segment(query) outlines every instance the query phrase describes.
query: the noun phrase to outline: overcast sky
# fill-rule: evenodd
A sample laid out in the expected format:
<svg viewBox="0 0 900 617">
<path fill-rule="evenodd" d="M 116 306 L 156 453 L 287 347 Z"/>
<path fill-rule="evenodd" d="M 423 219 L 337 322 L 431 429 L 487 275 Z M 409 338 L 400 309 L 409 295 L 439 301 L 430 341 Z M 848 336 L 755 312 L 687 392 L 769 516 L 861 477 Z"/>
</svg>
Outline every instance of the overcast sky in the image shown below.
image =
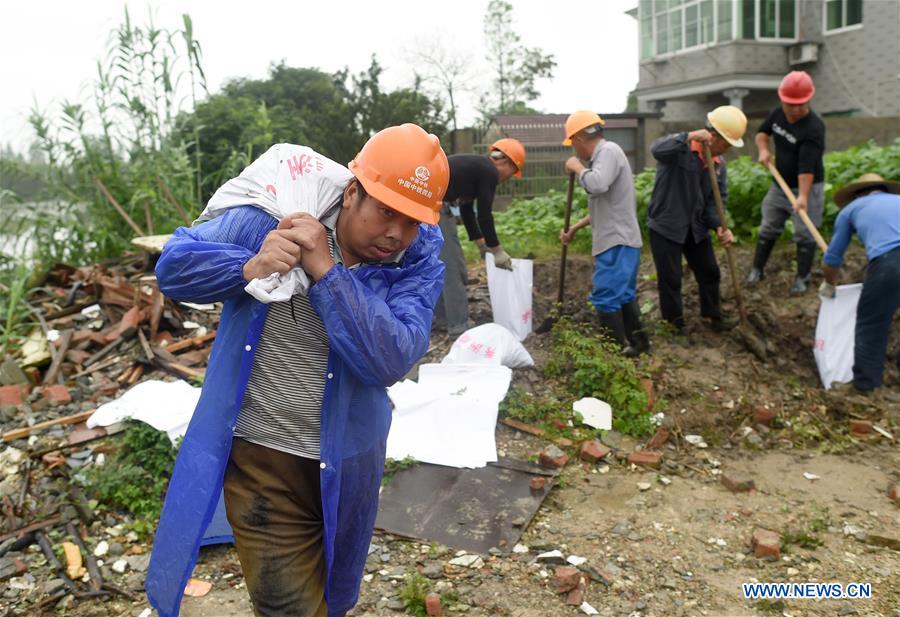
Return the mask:
<svg viewBox="0 0 900 617">
<path fill-rule="evenodd" d="M 373 52 L 385 68 L 384 82 L 389 88 L 412 83 L 409 50 L 415 48 L 417 40 L 439 37 L 445 46 L 469 56 L 484 82 L 472 84 L 478 90 L 486 85 L 482 26 L 487 0 L 457 0 L 453 2 L 430 2 L 426 0 L 300 0 L 296 1 L 256 0 L 249 2 L 178 0 L 82 2 L 7 0 L 0 7 L 0 80 L 4 91 L 0 98 L 0 143 L 11 143 L 16 150 L 25 150 L 33 137 L 26 118 L 35 100 L 44 109 L 64 99 L 84 99 L 98 59 L 103 58 L 110 31 L 121 22 L 126 4 L 135 23 L 144 24 L 151 9 L 158 27 L 173 29 L 181 27 L 181 13 L 188 12 L 193 20 L 195 37 L 200 41 L 210 92 L 216 92 L 224 81 L 236 76 L 263 78 L 271 62 L 283 60 L 290 66 L 316 67 L 331 73 L 347 66 L 354 72 L 365 69 Z M 637 23 L 624 12 L 636 6 L 637 0 L 513 0 L 515 26 L 525 45 L 539 47 L 554 56 L 558 64 L 553 79 L 539 83 L 542 94 L 535 107 L 545 112 L 566 113 L 582 107 L 608 113 L 621 112 L 637 79 Z M 475 118 L 474 96 L 463 102 L 462 122 Z"/>
</svg>

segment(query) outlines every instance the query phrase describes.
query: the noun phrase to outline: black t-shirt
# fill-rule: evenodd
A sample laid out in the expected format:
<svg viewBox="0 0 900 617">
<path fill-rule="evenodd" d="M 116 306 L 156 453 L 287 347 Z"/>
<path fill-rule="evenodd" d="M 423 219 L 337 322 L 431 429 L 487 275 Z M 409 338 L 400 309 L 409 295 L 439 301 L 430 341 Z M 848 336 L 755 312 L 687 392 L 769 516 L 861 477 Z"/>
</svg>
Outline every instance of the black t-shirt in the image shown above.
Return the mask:
<svg viewBox="0 0 900 617">
<path fill-rule="evenodd" d="M 492 212 L 492 205 L 496 188 L 499 181 L 499 176 L 495 165 L 487 156 L 471 154 L 456 154 L 448 157 L 450 172 L 449 185 L 443 200 L 458 206 L 470 240 L 484 239 L 487 246 L 494 247 L 499 245 L 495 229 Z M 477 219 L 475 209 L 475 200 L 477 200 Z"/>
<path fill-rule="evenodd" d="M 782 108 L 778 107 L 767 117 L 757 132 L 774 135 L 775 149 L 775 162 L 776 168 L 791 188 L 798 188 L 798 174 L 813 173 L 815 183 L 824 181 L 823 155 L 825 148 L 825 126 L 821 119 L 811 110 L 806 116 L 794 124 L 789 123 Z"/>
</svg>

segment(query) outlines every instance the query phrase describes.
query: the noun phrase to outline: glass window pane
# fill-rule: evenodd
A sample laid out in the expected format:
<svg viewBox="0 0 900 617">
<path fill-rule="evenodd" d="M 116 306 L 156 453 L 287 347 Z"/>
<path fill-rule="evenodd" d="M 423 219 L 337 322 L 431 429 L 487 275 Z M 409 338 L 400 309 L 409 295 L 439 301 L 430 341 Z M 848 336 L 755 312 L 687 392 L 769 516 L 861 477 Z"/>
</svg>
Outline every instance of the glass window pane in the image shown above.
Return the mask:
<svg viewBox="0 0 900 617">
<path fill-rule="evenodd" d="M 826 4 L 827 17 L 826 20 L 826 26 L 828 30 L 836 29 L 842 27 L 842 6 L 840 0 L 828 0 Z"/>
<path fill-rule="evenodd" d="M 669 6 L 669 0 L 655 0 L 654 5 L 655 3 L 655 12 L 658 13 L 668 10 Z"/>
<path fill-rule="evenodd" d="M 717 41 L 727 41 L 732 39 L 732 10 L 733 4 L 732 0 L 717 0 L 717 7 L 716 5 L 718 23 L 717 26 Z"/>
<path fill-rule="evenodd" d="M 846 10 L 846 25 L 860 24 L 862 21 L 863 4 L 862 0 L 846 0 L 847 5 Z"/>
<path fill-rule="evenodd" d="M 713 30 L 713 13 L 712 0 L 702 0 L 700 7 L 700 13 L 701 33 L 700 42 L 703 44 L 711 43 L 714 41 Z"/>
<path fill-rule="evenodd" d="M 652 18 L 650 18 L 641 20 L 641 58 L 650 58 L 653 54 L 653 39 Z"/>
<path fill-rule="evenodd" d="M 795 0 L 779 0 L 779 36 L 782 38 L 795 38 Z"/>
<path fill-rule="evenodd" d="M 776 0 L 760 0 L 760 38 L 773 38 L 777 36 L 776 21 Z"/>
<path fill-rule="evenodd" d="M 669 25 L 670 29 L 671 51 L 676 51 L 682 48 L 682 12 L 680 9 L 670 13 Z"/>
<path fill-rule="evenodd" d="M 694 4 L 695 5 L 690 5 L 685 8 L 685 47 L 692 47 L 698 45 L 698 5 Z"/>
<path fill-rule="evenodd" d="M 668 36 L 668 14 L 663 14 L 656 17 L 656 53 L 659 54 L 667 53 L 669 51 Z"/>
<path fill-rule="evenodd" d="M 741 27 L 740 38 L 747 39 L 755 39 L 755 9 L 754 0 L 738 0 L 741 11 L 742 19 L 740 23 Z"/>
</svg>

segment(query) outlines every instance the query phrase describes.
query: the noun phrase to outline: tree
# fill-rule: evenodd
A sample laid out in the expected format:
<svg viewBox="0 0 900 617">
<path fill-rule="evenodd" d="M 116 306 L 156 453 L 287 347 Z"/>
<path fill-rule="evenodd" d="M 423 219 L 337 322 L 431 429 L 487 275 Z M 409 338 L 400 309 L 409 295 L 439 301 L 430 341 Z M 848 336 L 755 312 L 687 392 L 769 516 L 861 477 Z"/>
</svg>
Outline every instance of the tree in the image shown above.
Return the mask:
<svg viewBox="0 0 900 617">
<path fill-rule="evenodd" d="M 470 84 L 473 79 L 471 57 L 448 50 L 441 41 L 436 39 L 421 39 L 416 42 L 415 50 L 406 54 L 411 64 L 417 67 L 416 75 L 421 77 L 423 83 L 428 84 L 440 91 L 440 96 L 445 96 L 449 107 L 447 114 L 453 130 L 458 129 L 457 120 L 460 93 L 474 91 Z"/>
<path fill-rule="evenodd" d="M 496 114 L 525 113 L 533 110 L 527 105 L 538 98 L 537 80 L 551 78 L 556 64 L 552 54 L 546 54 L 539 48 L 530 48 L 523 45 L 520 37 L 513 28 L 513 6 L 505 0 L 490 0 L 484 20 L 484 31 L 488 53 L 487 58 L 493 72 L 490 90 L 481 97 L 481 113 L 486 122 Z"/>
</svg>

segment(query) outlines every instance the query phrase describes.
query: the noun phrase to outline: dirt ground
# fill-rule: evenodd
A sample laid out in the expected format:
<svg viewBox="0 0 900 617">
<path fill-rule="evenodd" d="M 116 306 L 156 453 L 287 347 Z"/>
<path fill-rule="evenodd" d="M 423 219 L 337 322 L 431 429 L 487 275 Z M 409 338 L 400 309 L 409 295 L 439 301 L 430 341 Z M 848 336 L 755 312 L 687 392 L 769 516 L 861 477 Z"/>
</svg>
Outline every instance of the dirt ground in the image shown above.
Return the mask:
<svg viewBox="0 0 900 617">
<path fill-rule="evenodd" d="M 640 443 L 624 436 L 606 464 L 570 463 L 521 539 L 528 553 L 484 556 L 480 569 L 449 565 L 453 551 L 376 532 L 355 617 L 406 614 L 399 596 L 407 574 L 422 572 L 435 590 L 451 600 L 445 614 L 528 617 L 586 614 L 553 590 L 554 566 L 535 561 L 538 553 L 555 549 L 586 559 L 581 568 L 589 577 L 583 599 L 601 615 L 623 617 L 781 615 L 788 616 L 863 615 L 900 617 L 900 508 L 887 497 L 889 484 L 900 482 L 900 369 L 890 363 L 881 394 L 873 398 L 827 394 L 821 389 L 812 351 L 821 274 L 817 272 L 809 293 L 799 299 L 789 296 L 792 251 L 785 245 L 772 258 L 767 279 L 759 289 L 745 291 L 751 312 L 767 316 L 768 363 L 759 362 L 732 333 L 718 334 L 699 323 L 695 282 L 687 275 L 684 294 L 691 335 L 681 340 L 658 326 L 657 298 L 649 256 L 644 258 L 638 296 L 654 329 L 652 356 L 639 361 L 641 372 L 652 379 L 657 396 L 665 400 L 666 423 L 673 430 L 659 471 L 631 466 L 622 457 Z M 182 613 L 185 617 L 226 617 L 252 614 L 232 547 L 204 548 L 194 576 L 212 582 L 212 591 L 203 598 L 185 598 Z M 742 598 L 741 582 L 871 582 L 871 599 L 756 601 Z M 586 301 L 591 273 L 591 260 L 578 256 L 569 263 L 566 312 L 581 320 L 593 319 Z M 555 299 L 559 262 L 545 261 L 535 266 L 535 324 L 541 323 Z M 498 449 L 507 456 L 526 459 L 548 444 L 543 440 L 498 424 Z M 515 372 L 514 386 L 541 391 L 541 367 L 550 353 L 550 335 L 533 335 L 525 342 L 539 366 Z M 103 604 L 77 603 L 64 614 L 84 616 L 141 615 L 147 604 L 116 599 Z M 750 536 L 759 528 L 781 532 L 783 548 L 780 559 L 759 559 L 750 551 Z M 470 287 L 470 310 L 478 323 L 491 320 L 483 270 L 475 266 Z M 868 419 L 891 436 L 854 437 L 848 429 L 850 419 Z M 722 475 L 752 477 L 756 489 L 749 493 L 732 493 L 721 484 Z M 866 256 L 855 246 L 844 281 L 860 281 Z M 762 404 L 778 414 L 771 427 L 754 425 L 752 414 Z M 441 358 L 452 341 L 436 332 L 426 361 Z M 723 305 L 736 312 L 723 256 Z M 895 320 L 888 348 L 895 354 L 900 347 L 900 328 Z M 691 446 L 686 435 L 701 435 L 708 447 Z M 749 264 L 749 249 L 742 248 L 737 263 Z"/>
</svg>

